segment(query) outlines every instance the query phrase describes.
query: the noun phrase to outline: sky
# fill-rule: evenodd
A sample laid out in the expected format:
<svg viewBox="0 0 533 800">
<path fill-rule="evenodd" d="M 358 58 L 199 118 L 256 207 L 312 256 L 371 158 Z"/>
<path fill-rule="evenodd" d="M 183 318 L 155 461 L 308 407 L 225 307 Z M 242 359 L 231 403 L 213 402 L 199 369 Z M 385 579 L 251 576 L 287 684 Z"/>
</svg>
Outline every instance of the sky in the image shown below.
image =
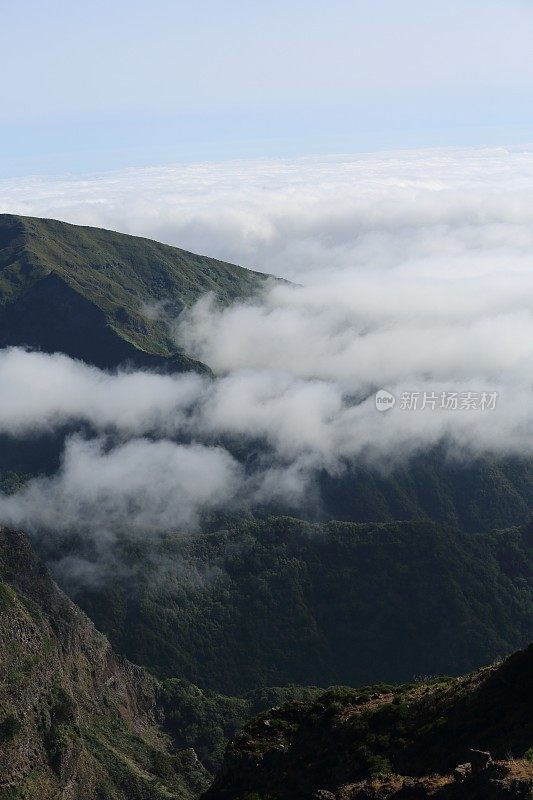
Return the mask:
<svg viewBox="0 0 533 800">
<path fill-rule="evenodd" d="M 533 3 L 527 0 L 328 0 L 249 2 L 242 0 L 200 0 L 194 3 L 171 0 L 115 0 L 71 3 L 64 0 L 0 0 L 2 24 L 0 134 L 0 176 L 73 173 L 175 163 L 266 157 L 286 157 L 451 145 L 515 144 L 532 141 Z"/>
</svg>

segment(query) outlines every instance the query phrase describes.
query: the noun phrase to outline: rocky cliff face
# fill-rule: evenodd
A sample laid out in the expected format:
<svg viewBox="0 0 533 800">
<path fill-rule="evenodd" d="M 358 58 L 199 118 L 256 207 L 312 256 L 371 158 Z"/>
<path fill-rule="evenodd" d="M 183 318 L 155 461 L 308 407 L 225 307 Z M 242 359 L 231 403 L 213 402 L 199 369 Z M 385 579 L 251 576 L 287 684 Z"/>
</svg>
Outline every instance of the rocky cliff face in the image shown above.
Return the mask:
<svg viewBox="0 0 533 800">
<path fill-rule="evenodd" d="M 115 654 L 105 637 L 98 633 L 86 616 L 57 588 L 46 569 L 35 556 L 25 535 L 0 527 L 0 800 L 18 800 L 34 798 L 60 800 L 153 800 L 159 798 L 189 798 L 198 795 L 209 784 L 209 776 L 192 751 L 174 752 L 160 725 L 162 718 L 157 702 L 158 683 L 146 673 Z"/>
<path fill-rule="evenodd" d="M 311 703 L 288 703 L 255 719 L 236 736 L 227 749 L 224 766 L 204 800 L 338 800 L 439 798 L 443 800 L 495 800 L 501 798 L 533 798 L 533 646 L 500 664 L 459 679 L 437 679 L 400 687 L 376 686 L 357 689 L 333 688 Z"/>
</svg>

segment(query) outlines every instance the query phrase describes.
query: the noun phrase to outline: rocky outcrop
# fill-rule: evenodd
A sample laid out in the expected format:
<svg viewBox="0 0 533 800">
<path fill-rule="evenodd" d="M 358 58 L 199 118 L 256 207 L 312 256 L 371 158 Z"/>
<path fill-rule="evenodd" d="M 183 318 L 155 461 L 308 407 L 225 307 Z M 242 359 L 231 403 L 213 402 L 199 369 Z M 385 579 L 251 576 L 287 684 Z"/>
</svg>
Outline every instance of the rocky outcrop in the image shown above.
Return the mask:
<svg viewBox="0 0 533 800">
<path fill-rule="evenodd" d="M 174 752 L 161 727 L 162 713 L 157 703 L 158 685 L 146 672 L 116 655 L 105 637 L 98 633 L 86 616 L 59 590 L 22 533 L 0 527 L 0 799 L 38 798 L 42 800 L 153 800 L 159 798 L 190 798 L 199 794 L 209 784 L 209 776 L 192 751 Z"/>
<path fill-rule="evenodd" d="M 399 687 L 377 686 L 359 689 L 333 688 L 311 703 L 288 703 L 253 720 L 229 743 L 222 768 L 204 800 L 241 800 L 246 797 L 273 800 L 406 800 L 433 798 L 440 800 L 485 800 L 533 798 L 533 669 L 533 646 L 499 664 L 458 679 L 436 679 Z"/>
</svg>

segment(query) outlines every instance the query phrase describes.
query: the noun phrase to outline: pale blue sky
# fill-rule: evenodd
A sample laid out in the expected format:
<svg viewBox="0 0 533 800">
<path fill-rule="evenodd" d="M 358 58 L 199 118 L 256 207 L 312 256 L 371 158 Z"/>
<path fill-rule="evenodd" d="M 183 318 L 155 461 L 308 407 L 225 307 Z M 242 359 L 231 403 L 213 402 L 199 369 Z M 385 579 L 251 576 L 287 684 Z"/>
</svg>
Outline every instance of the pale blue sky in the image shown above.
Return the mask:
<svg viewBox="0 0 533 800">
<path fill-rule="evenodd" d="M 75 0 L 0 0 L 1 35 L 0 176 L 96 170 L 133 166 L 242 157 L 286 156 L 428 146 L 531 142 L 533 138 L 533 1 L 529 0 L 273 0 L 253 3 L 242 0 L 150 0 Z"/>
</svg>

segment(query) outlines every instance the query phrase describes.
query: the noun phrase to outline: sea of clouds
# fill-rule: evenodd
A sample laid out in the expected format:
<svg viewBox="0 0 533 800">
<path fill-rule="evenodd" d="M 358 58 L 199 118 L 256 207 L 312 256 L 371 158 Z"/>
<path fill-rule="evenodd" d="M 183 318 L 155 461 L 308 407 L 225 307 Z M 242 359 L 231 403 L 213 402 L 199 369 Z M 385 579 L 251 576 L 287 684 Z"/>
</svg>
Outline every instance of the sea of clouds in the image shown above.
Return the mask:
<svg viewBox="0 0 533 800">
<path fill-rule="evenodd" d="M 261 300 L 219 309 L 208 296 L 174 322 L 175 341 L 211 367 L 216 377 L 122 372 L 109 374 L 61 356 L 12 350 L 0 351 L 0 432 L 16 435 L 45 431 L 83 420 L 94 432 L 93 438 L 71 437 L 67 442 L 61 469 L 55 476 L 35 479 L 14 495 L 0 497 L 0 518 L 28 528 L 71 528 L 82 525 L 107 531 L 126 526 L 144 531 L 195 527 L 203 511 L 271 500 L 296 505 L 304 500 L 318 468 L 338 473 L 347 459 L 385 470 L 420 451 L 446 441 L 450 457 L 468 459 L 484 454 L 532 456 L 533 450 L 533 148 L 423 151 L 281 161 L 241 162 L 132 170 L 93 176 L 0 181 L 0 211 L 52 217 L 143 235 L 289 279 L 294 285 L 272 282 Z M 401 408 L 400 397 L 409 392 L 431 395 L 497 393 L 495 409 Z M 249 470 L 222 445 L 225 436 L 263 442 L 264 454 Z M 374 395 L 380 387 L 395 393 L 397 406 L 385 413 L 376 410 Z"/>
</svg>

